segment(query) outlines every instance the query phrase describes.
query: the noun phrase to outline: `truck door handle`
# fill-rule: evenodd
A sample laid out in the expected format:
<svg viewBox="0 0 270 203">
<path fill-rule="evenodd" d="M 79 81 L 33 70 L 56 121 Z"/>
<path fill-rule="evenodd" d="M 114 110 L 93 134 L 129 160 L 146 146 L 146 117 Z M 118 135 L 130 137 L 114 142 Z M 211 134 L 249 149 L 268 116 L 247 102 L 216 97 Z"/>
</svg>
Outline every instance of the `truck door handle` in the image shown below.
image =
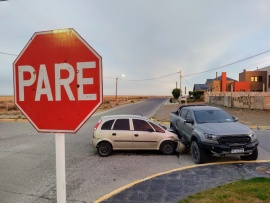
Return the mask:
<svg viewBox="0 0 270 203">
<path fill-rule="evenodd" d="M 116 133 L 112 133 L 113 136 L 116 136 Z"/>
<path fill-rule="evenodd" d="M 134 134 L 135 138 L 136 137 L 140 136 L 138 134 Z"/>
</svg>

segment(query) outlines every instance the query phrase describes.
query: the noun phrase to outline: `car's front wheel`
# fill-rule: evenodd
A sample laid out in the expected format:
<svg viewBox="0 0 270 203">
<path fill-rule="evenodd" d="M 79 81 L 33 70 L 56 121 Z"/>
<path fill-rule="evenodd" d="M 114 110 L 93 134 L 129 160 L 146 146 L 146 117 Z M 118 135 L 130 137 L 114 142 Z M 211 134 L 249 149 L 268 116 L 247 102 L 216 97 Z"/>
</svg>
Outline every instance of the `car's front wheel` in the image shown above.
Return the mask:
<svg viewBox="0 0 270 203">
<path fill-rule="evenodd" d="M 110 155 L 112 151 L 112 147 L 110 143 L 106 142 L 102 142 L 98 144 L 97 150 L 99 155 L 103 157 L 109 156 Z"/>
<path fill-rule="evenodd" d="M 173 154 L 176 148 L 175 144 L 173 142 L 169 141 L 164 141 L 161 145 L 160 147 L 160 151 L 165 155 L 169 155 Z"/>
<path fill-rule="evenodd" d="M 191 146 L 191 151 L 192 161 L 193 159 L 194 163 L 199 164 L 205 163 L 207 160 L 207 155 L 206 151 L 200 148 L 197 142 L 198 141 L 192 141 Z"/>
<path fill-rule="evenodd" d="M 252 154 L 245 156 L 244 156 L 239 157 L 243 160 L 251 161 L 252 160 L 257 160 L 258 156 L 258 149 L 256 148 L 257 149 L 253 150 Z"/>
</svg>

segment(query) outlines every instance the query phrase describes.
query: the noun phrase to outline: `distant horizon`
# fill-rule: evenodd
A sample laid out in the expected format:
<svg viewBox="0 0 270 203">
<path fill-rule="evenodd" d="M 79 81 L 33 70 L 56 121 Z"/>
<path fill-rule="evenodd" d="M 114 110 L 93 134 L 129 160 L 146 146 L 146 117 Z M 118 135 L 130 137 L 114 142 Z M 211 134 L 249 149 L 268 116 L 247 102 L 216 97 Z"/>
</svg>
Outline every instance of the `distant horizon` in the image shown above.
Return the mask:
<svg viewBox="0 0 270 203">
<path fill-rule="evenodd" d="M 117 97 L 126 96 L 145 96 L 152 97 L 150 96 L 157 97 L 164 97 L 173 96 L 171 95 L 117 95 L 117 96 Z M 14 97 L 14 95 L 0 95 L 0 97 Z M 106 96 L 111 97 L 115 97 L 116 95 L 107 95 L 103 95 L 104 98 Z"/>
</svg>

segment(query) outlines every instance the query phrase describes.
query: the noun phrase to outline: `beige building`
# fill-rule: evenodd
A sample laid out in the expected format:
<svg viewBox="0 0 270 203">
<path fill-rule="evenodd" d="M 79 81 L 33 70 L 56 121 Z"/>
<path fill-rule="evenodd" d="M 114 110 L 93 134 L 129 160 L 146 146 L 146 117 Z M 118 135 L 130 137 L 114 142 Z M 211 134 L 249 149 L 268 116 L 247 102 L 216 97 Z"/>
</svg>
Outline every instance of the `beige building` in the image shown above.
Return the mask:
<svg viewBox="0 0 270 203">
<path fill-rule="evenodd" d="M 258 69 L 254 71 L 247 71 L 244 69 L 242 73 L 239 73 L 239 82 L 249 82 L 250 84 L 250 91 L 262 92 L 263 91 L 270 91 L 269 76 L 270 71 L 270 67 L 265 67 L 267 68 L 259 69 Z M 268 72 L 267 70 L 268 68 Z"/>
</svg>

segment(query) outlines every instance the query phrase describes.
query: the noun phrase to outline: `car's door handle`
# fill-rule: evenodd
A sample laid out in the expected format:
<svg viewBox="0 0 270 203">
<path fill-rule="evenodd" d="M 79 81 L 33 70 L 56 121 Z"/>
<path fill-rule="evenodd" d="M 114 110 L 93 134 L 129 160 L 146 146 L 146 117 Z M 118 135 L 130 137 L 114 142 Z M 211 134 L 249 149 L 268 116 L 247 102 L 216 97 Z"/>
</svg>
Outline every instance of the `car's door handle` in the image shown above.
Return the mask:
<svg viewBox="0 0 270 203">
<path fill-rule="evenodd" d="M 135 138 L 136 137 L 140 136 L 138 134 L 134 134 Z"/>
<path fill-rule="evenodd" d="M 116 133 L 112 133 L 113 136 L 116 136 Z"/>
</svg>

